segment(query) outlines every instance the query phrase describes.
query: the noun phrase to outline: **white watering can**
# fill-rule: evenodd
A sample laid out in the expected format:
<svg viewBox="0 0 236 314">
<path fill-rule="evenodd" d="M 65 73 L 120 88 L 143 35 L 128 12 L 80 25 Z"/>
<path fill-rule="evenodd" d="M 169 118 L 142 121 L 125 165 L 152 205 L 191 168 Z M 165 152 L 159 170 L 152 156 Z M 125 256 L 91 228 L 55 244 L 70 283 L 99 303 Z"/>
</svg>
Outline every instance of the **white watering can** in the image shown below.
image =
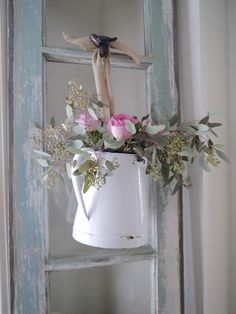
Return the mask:
<svg viewBox="0 0 236 314">
<path fill-rule="evenodd" d="M 148 241 L 148 179 L 145 173 L 146 167 L 146 160 L 137 161 L 135 154 L 102 152 L 104 158 L 111 161 L 115 158 L 119 164 L 119 168 L 115 170 L 113 176 L 106 176 L 106 183 L 99 191 L 92 186 L 86 193 L 82 193 L 82 177 L 72 175 L 72 181 L 78 204 L 77 212 L 75 217 L 73 229 L 73 238 L 77 241 L 84 244 L 96 247 L 107 248 L 132 248 L 145 245 Z M 81 155 L 75 155 L 73 165 L 72 172 L 78 169 L 82 160 Z"/>
</svg>

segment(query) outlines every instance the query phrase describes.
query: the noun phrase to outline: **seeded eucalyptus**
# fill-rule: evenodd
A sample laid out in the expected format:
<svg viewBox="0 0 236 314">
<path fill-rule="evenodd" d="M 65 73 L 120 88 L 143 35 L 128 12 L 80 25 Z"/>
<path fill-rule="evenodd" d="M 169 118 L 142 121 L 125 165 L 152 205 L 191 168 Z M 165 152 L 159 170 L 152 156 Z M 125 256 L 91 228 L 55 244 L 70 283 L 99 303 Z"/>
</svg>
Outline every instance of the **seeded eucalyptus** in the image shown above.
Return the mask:
<svg viewBox="0 0 236 314">
<path fill-rule="evenodd" d="M 139 119 L 137 117 L 126 114 L 114 115 L 107 121 L 103 113 L 103 104 L 99 102 L 96 96 L 85 91 L 82 86 L 70 81 L 68 85 L 68 95 L 66 99 L 66 120 L 57 125 L 53 118 L 47 127 L 40 131 L 40 135 L 33 137 L 36 145 L 43 146 L 44 150 L 34 150 L 40 157 L 37 162 L 46 169 L 42 181 L 49 187 L 53 186 L 57 178 L 67 172 L 71 176 L 71 165 L 74 154 L 79 154 L 84 158 L 80 166 L 73 174 L 83 176 L 83 193 L 85 193 L 92 186 L 99 190 L 106 182 L 106 177 L 116 170 L 119 166 L 116 160 L 110 161 L 103 159 L 102 151 L 126 153 L 132 153 L 136 155 L 138 160 L 147 159 L 146 175 L 163 186 L 173 185 L 173 193 L 183 186 L 189 188 L 192 184 L 191 179 L 185 176 L 186 165 L 193 163 L 196 158 L 200 166 L 206 171 L 210 171 L 210 166 L 218 166 L 221 159 L 228 161 L 227 157 L 223 151 L 224 145 L 214 144 L 211 137 L 218 137 L 214 128 L 221 127 L 220 123 L 210 121 L 210 114 L 199 121 L 180 123 L 180 117 L 176 113 L 165 121 L 152 120 L 151 116 L 147 115 Z"/>
</svg>

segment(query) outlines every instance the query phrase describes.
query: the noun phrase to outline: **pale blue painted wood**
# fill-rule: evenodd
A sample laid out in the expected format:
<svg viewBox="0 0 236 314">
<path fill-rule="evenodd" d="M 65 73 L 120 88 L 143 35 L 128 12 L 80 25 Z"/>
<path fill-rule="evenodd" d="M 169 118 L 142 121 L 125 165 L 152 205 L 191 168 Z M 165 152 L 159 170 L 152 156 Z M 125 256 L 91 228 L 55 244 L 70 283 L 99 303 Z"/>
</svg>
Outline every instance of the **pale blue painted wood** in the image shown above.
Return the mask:
<svg viewBox="0 0 236 314">
<path fill-rule="evenodd" d="M 171 206 L 167 206 L 167 202 L 171 192 L 167 189 L 163 190 L 159 186 L 153 187 L 151 220 L 152 236 L 151 240 L 153 247 L 157 249 L 158 253 L 158 259 L 154 260 L 152 264 L 153 275 L 152 280 L 152 313 L 159 314 L 178 314 L 183 313 L 183 302 L 182 243 L 181 209 L 179 205 L 179 199 L 175 198 L 172 202 Z M 174 43 L 175 39 L 174 20 L 175 13 L 174 6 L 174 0 L 145 0 L 144 5 L 145 33 L 145 40 L 146 56 L 152 58 L 153 62 L 153 66 L 148 72 L 147 88 L 149 96 L 149 103 L 152 104 L 152 109 L 157 116 L 164 119 L 170 116 L 178 110 L 178 95 L 176 85 L 175 59 L 174 52 Z"/>
<path fill-rule="evenodd" d="M 78 49 L 58 48 L 47 47 L 43 47 L 42 50 L 46 60 L 49 62 L 67 63 L 80 64 L 87 64 L 92 65 L 92 58 L 93 52 L 91 51 L 86 52 Z M 139 69 L 144 70 L 148 68 L 152 63 L 151 57 L 150 59 L 142 55 L 141 59 L 140 64 L 135 64 L 132 59 L 125 55 L 117 53 L 112 53 L 110 60 L 111 66 L 114 67 L 134 69 Z"/>
<path fill-rule="evenodd" d="M 42 184 L 40 183 L 41 169 L 36 166 L 33 154 L 33 145 L 31 137 L 33 130 L 33 125 L 36 120 L 41 125 L 43 120 L 42 107 L 42 65 L 41 46 L 42 4 L 42 0 L 14 0 L 14 9 L 13 72 L 13 115 L 10 122 L 13 129 L 13 154 L 12 158 L 13 176 L 12 196 L 13 200 L 13 224 L 12 228 L 13 236 L 13 246 L 14 250 L 12 286 L 12 313 L 23 314 L 45 314 L 45 284 L 44 261 L 44 194 Z"/>
<path fill-rule="evenodd" d="M 41 46 L 42 0 L 15 0 L 14 41 L 14 64 L 13 79 L 14 97 L 13 101 L 14 109 L 13 127 L 14 143 L 13 168 L 14 180 L 12 196 L 14 200 L 13 214 L 14 218 L 13 228 L 14 238 L 14 289 L 15 293 L 14 300 L 14 314 L 42 314 L 46 312 L 45 283 L 45 262 L 44 241 L 45 213 L 44 209 L 46 205 L 43 187 L 40 181 L 41 176 L 40 168 L 36 166 L 32 153 L 33 149 L 30 137 L 32 133 L 32 124 L 36 121 L 42 124 L 43 120 L 42 91 L 42 63 Z M 173 38 L 173 5 L 172 0 L 145 0 L 146 49 L 147 55 L 153 60 L 153 64 L 149 70 L 148 82 L 149 100 L 154 103 L 159 115 L 166 116 L 176 111 L 177 103 L 174 67 Z M 171 235 L 177 239 L 177 243 L 181 236 L 179 232 L 179 225 L 178 206 L 173 207 L 174 215 L 169 216 L 166 207 L 166 200 L 169 192 L 162 193 L 158 192 L 152 207 L 152 233 L 151 238 L 153 247 L 158 250 L 159 258 L 153 258 L 152 266 L 153 274 L 151 274 L 153 291 L 152 314 L 163 313 L 181 313 L 180 294 L 181 269 L 180 264 L 180 251 L 178 246 L 170 249 L 169 244 L 172 240 Z M 176 270 L 170 281 L 168 274 L 172 265 Z M 172 233 L 168 233 L 171 225 Z"/>
</svg>

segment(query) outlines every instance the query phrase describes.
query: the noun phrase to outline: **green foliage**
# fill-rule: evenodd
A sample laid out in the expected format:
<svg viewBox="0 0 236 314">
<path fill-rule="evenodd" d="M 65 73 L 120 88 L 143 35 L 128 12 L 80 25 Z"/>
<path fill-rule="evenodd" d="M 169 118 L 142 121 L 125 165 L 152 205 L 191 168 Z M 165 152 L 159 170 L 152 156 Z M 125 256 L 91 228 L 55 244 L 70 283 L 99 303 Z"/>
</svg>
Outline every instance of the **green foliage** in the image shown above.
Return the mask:
<svg viewBox="0 0 236 314">
<path fill-rule="evenodd" d="M 44 130 L 40 129 L 41 135 L 34 138 L 36 144 L 41 147 L 33 151 L 40 157 L 36 160 L 46 170 L 43 176 L 43 181 L 48 187 L 52 187 L 58 177 L 65 172 L 70 176 L 71 164 L 74 154 L 79 154 L 84 159 L 79 168 L 72 174 L 83 176 L 83 193 L 87 192 L 91 186 L 100 189 L 106 182 L 106 176 L 110 173 L 115 171 L 119 166 L 115 160 L 104 160 L 101 153 L 103 151 L 130 153 L 136 154 L 138 160 L 147 159 L 146 174 L 155 181 L 161 183 L 163 187 L 173 185 L 173 195 L 182 187 L 191 187 L 191 180 L 184 176 L 186 167 L 196 159 L 203 170 L 209 172 L 211 166 L 218 166 L 221 159 L 228 162 L 228 158 L 224 152 L 224 145 L 214 143 L 210 135 L 218 136 L 213 129 L 220 127 L 221 123 L 211 121 L 210 113 L 199 121 L 187 122 L 180 123 L 180 115 L 176 113 L 166 121 L 161 121 L 154 106 L 152 106 L 152 112 L 134 123 L 129 120 L 124 120 L 124 127 L 129 134 L 129 138 L 125 140 L 117 140 L 109 130 L 104 114 L 105 105 L 98 101 L 96 95 L 89 94 L 79 85 L 74 82 L 68 83 L 69 93 L 66 99 L 66 120 L 56 125 L 54 117 L 50 120 L 49 124 Z M 75 122 L 77 116 L 86 111 L 95 123 L 95 127 L 88 128 Z M 87 152 L 84 148 L 92 150 L 93 154 Z M 45 149 L 41 149 L 42 145 Z"/>
<path fill-rule="evenodd" d="M 179 124 L 180 122 L 180 117 L 179 113 L 175 113 L 169 120 L 169 124 L 171 127 L 175 125 L 175 124 Z"/>
</svg>

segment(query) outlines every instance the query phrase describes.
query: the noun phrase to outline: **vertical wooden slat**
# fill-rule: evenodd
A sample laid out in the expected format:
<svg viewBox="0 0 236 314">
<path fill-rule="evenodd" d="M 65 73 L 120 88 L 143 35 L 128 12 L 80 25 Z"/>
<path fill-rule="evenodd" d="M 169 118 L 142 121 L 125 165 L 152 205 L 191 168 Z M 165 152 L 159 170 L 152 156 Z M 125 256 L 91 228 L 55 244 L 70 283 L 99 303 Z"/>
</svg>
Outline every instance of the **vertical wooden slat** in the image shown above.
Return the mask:
<svg viewBox="0 0 236 314">
<path fill-rule="evenodd" d="M 13 155 L 10 166 L 13 171 L 12 200 L 13 210 L 12 214 L 13 245 L 13 278 L 14 301 L 12 312 L 16 314 L 42 314 L 46 312 L 44 258 L 44 240 L 45 228 L 44 213 L 45 199 L 43 187 L 40 182 L 41 172 L 40 168 L 36 167 L 32 152 L 32 142 L 30 138 L 32 131 L 33 122 L 43 123 L 42 88 L 42 67 L 41 44 L 42 22 L 42 0 L 12 0 L 14 4 L 14 45 L 13 88 L 14 96 L 12 104 L 13 150 Z M 152 264 L 152 282 L 153 292 L 152 313 L 176 313 L 181 313 L 181 285 L 180 244 L 181 240 L 179 208 L 176 200 L 172 200 L 172 205 L 167 207 L 168 191 L 155 190 L 152 199 L 152 231 L 151 240 L 153 247 L 158 250 L 159 258 L 154 258 Z M 177 107 L 177 97 L 175 80 L 174 61 L 173 7 L 172 0 L 145 0 L 146 50 L 147 56 L 153 57 L 153 65 L 148 71 L 148 87 L 150 103 L 154 103 L 160 116 L 164 117 L 176 111 Z"/>
<path fill-rule="evenodd" d="M 152 246 L 158 250 L 158 259 L 153 261 L 151 278 L 152 288 L 152 314 L 166 314 L 173 313 L 178 314 L 183 313 L 182 294 L 182 243 L 181 212 L 180 203 L 178 197 L 171 197 L 167 206 L 170 190 L 161 188 L 152 186 L 151 219 L 151 225 L 152 233 L 151 238 Z M 175 60 L 174 49 L 174 13 L 173 0 L 144 0 L 145 40 L 146 56 L 152 57 L 153 65 L 148 71 L 147 88 L 149 95 L 149 100 L 153 110 L 162 118 L 166 118 L 170 116 L 178 110 L 178 97 L 176 85 Z"/>
<path fill-rule="evenodd" d="M 42 107 L 42 67 L 41 44 L 42 14 L 42 0 L 13 0 L 14 8 L 13 72 L 13 115 L 11 123 L 13 130 L 13 157 L 11 167 L 13 171 L 13 183 L 12 187 L 13 209 L 13 224 L 12 228 L 14 236 L 14 252 L 13 286 L 14 292 L 14 304 L 12 309 L 12 313 L 25 314 L 45 314 L 45 284 L 44 261 L 44 192 L 40 182 L 41 172 L 40 168 L 36 166 L 33 151 L 32 135 L 34 122 L 41 124 L 43 120 Z"/>
</svg>

